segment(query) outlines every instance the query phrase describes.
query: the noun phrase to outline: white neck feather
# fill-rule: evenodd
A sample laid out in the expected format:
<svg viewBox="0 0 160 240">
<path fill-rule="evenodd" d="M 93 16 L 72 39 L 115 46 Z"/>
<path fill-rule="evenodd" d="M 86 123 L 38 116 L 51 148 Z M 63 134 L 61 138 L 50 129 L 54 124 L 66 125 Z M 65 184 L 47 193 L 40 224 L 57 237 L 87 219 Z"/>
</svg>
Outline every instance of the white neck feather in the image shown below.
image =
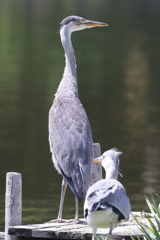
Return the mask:
<svg viewBox="0 0 160 240">
<path fill-rule="evenodd" d="M 77 98 L 78 94 L 77 78 L 76 69 L 76 61 L 74 53 L 74 50 L 72 46 L 71 39 L 71 33 L 67 26 L 64 26 L 60 31 L 61 40 L 65 53 L 65 67 L 62 80 L 58 88 L 56 95 L 59 94 L 64 95 L 68 97 L 76 96 Z"/>
</svg>

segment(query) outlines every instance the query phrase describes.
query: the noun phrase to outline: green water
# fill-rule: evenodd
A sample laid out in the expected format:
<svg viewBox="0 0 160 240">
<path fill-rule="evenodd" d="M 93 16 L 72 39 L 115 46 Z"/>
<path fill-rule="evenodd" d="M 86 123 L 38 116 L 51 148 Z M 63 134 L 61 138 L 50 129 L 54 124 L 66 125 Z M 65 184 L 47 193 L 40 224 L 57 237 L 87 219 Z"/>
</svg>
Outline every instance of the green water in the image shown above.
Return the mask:
<svg viewBox="0 0 160 240">
<path fill-rule="evenodd" d="M 110 26 L 106 28 L 97 28 L 73 33 L 72 40 L 76 55 L 79 89 L 79 95 L 89 117 L 92 129 L 94 142 L 100 142 L 102 152 L 115 146 L 124 152 L 121 158 L 121 167 L 124 177 L 120 180 L 126 188 L 133 210 L 147 210 L 143 195 L 151 193 L 159 193 L 160 179 L 160 72 L 159 64 L 160 54 L 160 6 L 159 2 L 146 1 L 90 0 L 86 1 L 78 0 L 74 1 L 68 0 L 1 0 L 0 5 L 0 158 L 1 162 L 0 173 L 0 231 L 4 231 L 4 213 L 5 173 L 13 171 L 22 173 L 23 183 L 23 224 L 40 223 L 48 221 L 57 217 L 59 202 L 61 182 L 61 176 L 57 174 L 51 161 L 48 142 L 48 112 L 53 100 L 55 92 L 63 74 L 64 64 L 64 55 L 58 32 L 59 24 L 63 18 L 69 15 L 78 15 L 90 19 L 108 23 Z M 74 218 L 74 197 L 68 188 L 64 209 L 64 218 Z M 80 215 L 83 216 L 83 203 L 80 203 Z"/>
</svg>

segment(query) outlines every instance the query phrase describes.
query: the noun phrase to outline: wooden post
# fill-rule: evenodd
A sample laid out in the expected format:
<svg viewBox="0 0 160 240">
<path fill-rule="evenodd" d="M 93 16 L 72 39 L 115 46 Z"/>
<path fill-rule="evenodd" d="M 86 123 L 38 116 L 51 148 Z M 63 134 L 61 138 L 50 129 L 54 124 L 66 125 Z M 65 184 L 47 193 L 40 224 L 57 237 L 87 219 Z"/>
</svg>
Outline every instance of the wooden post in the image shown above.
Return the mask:
<svg viewBox="0 0 160 240">
<path fill-rule="evenodd" d="M 92 166 L 91 177 L 90 186 L 94 184 L 96 182 L 102 179 L 102 165 L 98 163 L 94 163 L 93 161 Z M 101 156 L 101 152 L 100 145 L 99 143 L 94 143 L 93 146 L 93 159 L 98 157 Z"/>
<path fill-rule="evenodd" d="M 17 238 L 16 236 L 12 236 L 8 235 L 8 227 L 11 226 L 21 225 L 22 223 L 22 180 L 21 175 L 20 173 L 10 172 L 6 174 L 6 185 L 5 204 L 5 240 L 16 240 Z"/>
</svg>

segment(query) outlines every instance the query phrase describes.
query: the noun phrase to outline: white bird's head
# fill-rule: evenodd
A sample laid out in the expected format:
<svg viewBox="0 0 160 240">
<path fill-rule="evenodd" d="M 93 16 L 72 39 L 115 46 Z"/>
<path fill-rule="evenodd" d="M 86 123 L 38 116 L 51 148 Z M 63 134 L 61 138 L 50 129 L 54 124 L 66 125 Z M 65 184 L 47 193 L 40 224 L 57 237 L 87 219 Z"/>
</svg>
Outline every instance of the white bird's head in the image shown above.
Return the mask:
<svg viewBox="0 0 160 240">
<path fill-rule="evenodd" d="M 100 22 L 95 21 L 87 20 L 81 17 L 77 16 L 69 16 L 64 19 L 63 20 L 61 23 L 60 27 L 60 31 L 65 28 L 71 33 L 72 32 L 81 30 L 94 27 L 100 27 L 109 26 L 108 24 Z"/>
<path fill-rule="evenodd" d="M 105 170 L 106 174 L 106 179 L 116 179 L 117 181 L 118 175 L 119 174 L 121 175 L 119 168 L 120 161 L 119 160 L 119 155 L 123 154 L 121 153 L 123 152 L 119 151 L 115 148 L 114 148 L 112 149 L 111 149 L 103 153 L 102 156 L 99 157 L 93 160 L 93 162 L 100 162 Z"/>
</svg>

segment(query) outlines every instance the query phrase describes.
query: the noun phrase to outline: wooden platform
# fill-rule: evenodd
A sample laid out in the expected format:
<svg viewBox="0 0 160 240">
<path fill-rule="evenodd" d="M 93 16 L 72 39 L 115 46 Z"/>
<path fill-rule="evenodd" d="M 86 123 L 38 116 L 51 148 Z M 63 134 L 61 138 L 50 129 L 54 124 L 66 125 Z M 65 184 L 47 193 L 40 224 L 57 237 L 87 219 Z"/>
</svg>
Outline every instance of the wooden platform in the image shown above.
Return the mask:
<svg viewBox="0 0 160 240">
<path fill-rule="evenodd" d="M 0 232 L 0 240 L 4 240 L 5 238 L 5 233 L 4 232 Z"/>
<path fill-rule="evenodd" d="M 62 223 L 54 223 L 50 222 L 42 224 L 35 224 L 18 226 L 10 227 L 9 230 L 9 235 L 15 235 L 20 237 L 33 238 L 42 238 L 44 239 L 49 238 L 70 239 L 77 239 L 90 240 L 92 236 L 92 232 L 90 227 L 89 227 L 84 219 L 81 219 L 81 223 L 68 222 Z M 128 222 L 121 223 L 118 227 L 113 230 L 114 239 L 130 239 L 130 235 L 135 236 L 139 236 L 141 239 L 144 235 L 139 229 L 136 223 L 132 217 L 131 218 Z M 108 233 L 109 229 L 98 229 L 97 234 L 97 236 L 103 240 L 107 233 Z M 143 217 L 142 222 L 147 221 Z M 135 212 L 132 214 L 137 215 Z"/>
</svg>

